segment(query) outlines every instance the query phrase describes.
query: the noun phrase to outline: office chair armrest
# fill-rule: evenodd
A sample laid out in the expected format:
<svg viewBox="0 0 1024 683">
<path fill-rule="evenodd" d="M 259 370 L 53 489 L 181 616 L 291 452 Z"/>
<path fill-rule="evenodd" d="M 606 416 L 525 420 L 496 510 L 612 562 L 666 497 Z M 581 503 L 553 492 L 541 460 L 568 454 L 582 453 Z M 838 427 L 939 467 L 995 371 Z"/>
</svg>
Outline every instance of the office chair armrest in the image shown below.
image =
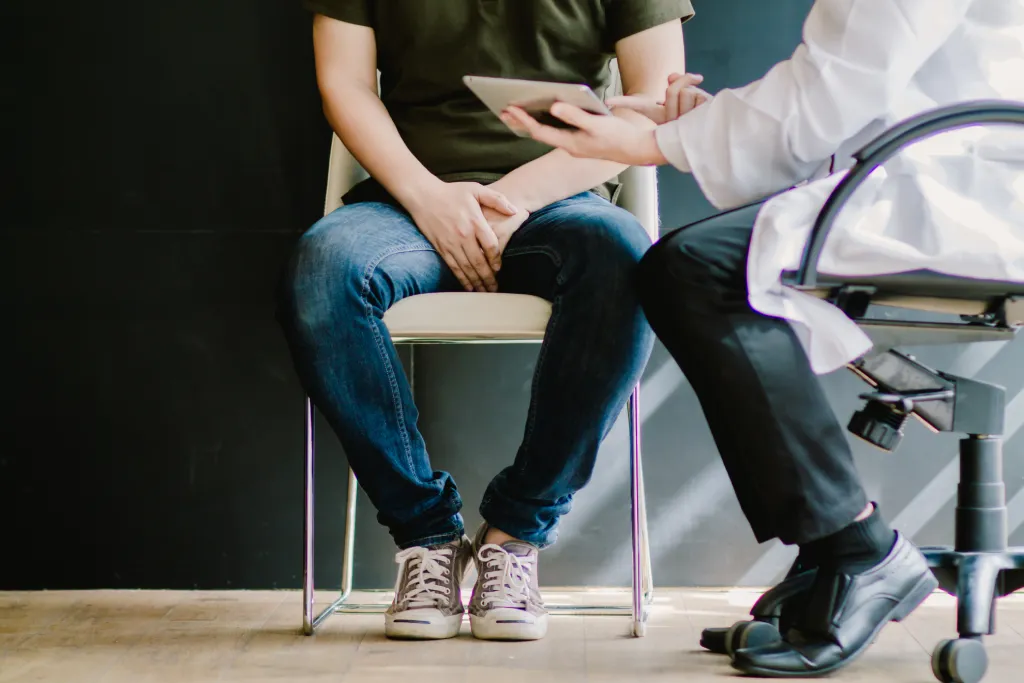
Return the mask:
<svg viewBox="0 0 1024 683">
<path fill-rule="evenodd" d="M 798 270 L 784 275 L 784 283 L 797 289 L 814 289 L 818 283 L 817 267 L 821 252 L 837 216 L 847 201 L 872 172 L 909 145 L 940 133 L 979 124 L 1010 124 L 1024 126 L 1024 104 L 998 100 L 985 100 L 946 106 L 922 113 L 890 128 L 853 155 L 857 162 L 842 181 L 838 184 L 824 205 L 816 220 L 802 256 Z"/>
</svg>

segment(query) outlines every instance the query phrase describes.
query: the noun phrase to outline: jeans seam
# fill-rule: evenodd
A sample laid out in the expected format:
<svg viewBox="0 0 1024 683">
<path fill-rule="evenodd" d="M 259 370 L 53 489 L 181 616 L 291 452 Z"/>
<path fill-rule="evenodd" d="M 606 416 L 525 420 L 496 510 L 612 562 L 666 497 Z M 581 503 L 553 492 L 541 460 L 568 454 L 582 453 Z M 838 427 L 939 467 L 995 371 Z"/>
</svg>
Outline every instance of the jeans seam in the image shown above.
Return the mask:
<svg viewBox="0 0 1024 683">
<path fill-rule="evenodd" d="M 561 269 L 562 265 L 562 261 L 560 256 L 555 250 L 548 247 L 540 246 L 532 246 L 530 247 L 523 247 L 511 249 L 507 249 L 503 254 L 503 258 L 525 255 L 545 255 L 552 259 L 557 268 Z M 558 284 L 563 284 L 561 276 L 561 271 L 556 280 Z"/>
<path fill-rule="evenodd" d="M 521 470 L 529 464 L 530 448 L 534 431 L 536 412 L 533 397 L 538 389 L 538 382 L 541 375 L 546 358 L 548 345 L 542 342 L 531 386 L 531 400 L 522 448 L 525 456 Z M 556 296 L 552 302 L 552 310 L 545 335 L 557 326 L 558 318 L 557 312 L 561 297 Z"/>
<path fill-rule="evenodd" d="M 395 370 L 387 353 L 383 337 L 380 332 L 379 327 L 376 323 L 370 325 L 376 343 L 377 349 L 386 371 L 392 396 L 392 400 L 400 432 L 406 463 L 412 472 L 417 471 L 413 462 L 409 437 Z M 387 249 L 368 263 L 365 269 L 360 297 L 363 304 L 365 315 L 372 321 L 374 316 L 368 297 L 370 281 L 378 265 L 386 258 L 395 254 L 422 251 L 433 251 L 429 247 L 402 245 L 396 245 Z"/>
<path fill-rule="evenodd" d="M 561 301 L 561 296 L 555 295 L 552 301 L 552 310 L 541 346 L 531 385 L 531 398 L 522 445 L 522 449 L 525 456 L 521 469 L 529 464 L 529 449 L 532 439 L 536 415 L 535 403 L 533 399 L 538 389 L 537 383 L 541 374 L 546 357 L 548 348 L 547 339 L 550 333 L 556 326 L 559 318 L 558 313 Z M 524 247 L 507 251 L 505 256 L 510 257 L 535 254 L 549 257 L 554 263 L 558 271 L 555 280 L 558 287 L 564 286 L 565 281 L 562 269 L 563 263 L 559 254 L 552 248 L 541 246 L 534 247 Z M 484 500 L 481 505 L 486 504 L 489 500 Z"/>
</svg>

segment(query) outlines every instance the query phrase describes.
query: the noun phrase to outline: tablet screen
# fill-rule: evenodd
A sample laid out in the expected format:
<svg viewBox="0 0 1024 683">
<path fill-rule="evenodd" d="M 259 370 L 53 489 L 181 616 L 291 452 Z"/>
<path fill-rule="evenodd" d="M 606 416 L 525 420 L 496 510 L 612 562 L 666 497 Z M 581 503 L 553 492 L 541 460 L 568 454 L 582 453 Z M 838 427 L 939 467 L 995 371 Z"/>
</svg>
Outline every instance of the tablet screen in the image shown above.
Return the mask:
<svg viewBox="0 0 1024 683">
<path fill-rule="evenodd" d="M 559 128 L 573 128 L 550 114 L 550 107 L 557 102 L 565 102 L 595 114 L 607 115 L 612 113 L 587 85 L 473 76 L 465 76 L 464 81 L 474 94 L 497 116 L 510 106 L 519 106 L 541 123 Z M 526 133 L 513 130 L 520 136 Z"/>
</svg>

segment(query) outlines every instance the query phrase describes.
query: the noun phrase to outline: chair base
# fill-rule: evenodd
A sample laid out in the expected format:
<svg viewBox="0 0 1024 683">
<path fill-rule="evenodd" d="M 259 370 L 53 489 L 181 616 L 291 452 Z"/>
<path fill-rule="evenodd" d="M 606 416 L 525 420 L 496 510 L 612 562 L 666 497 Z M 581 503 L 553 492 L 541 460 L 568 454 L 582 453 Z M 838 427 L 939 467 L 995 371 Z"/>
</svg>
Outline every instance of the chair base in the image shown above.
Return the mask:
<svg viewBox="0 0 1024 683">
<path fill-rule="evenodd" d="M 933 673 L 942 683 L 979 683 L 988 665 L 982 638 L 995 632 L 995 600 L 1024 587 L 1024 548 L 1008 549 L 1008 531 L 1001 434 L 1005 431 L 1005 391 L 1004 387 L 933 370 L 897 350 L 887 350 L 862 358 L 851 368 L 876 388 L 875 392 L 862 396 L 869 405 L 851 421 L 850 431 L 885 450 L 893 450 L 902 436 L 902 425 L 912 414 L 939 431 L 964 433 L 959 452 L 960 475 L 957 500 L 954 548 L 922 548 L 941 588 L 958 599 L 958 638 L 940 642 L 933 654 Z"/>
<path fill-rule="evenodd" d="M 354 591 L 361 595 L 379 597 L 376 601 L 364 603 L 348 602 L 353 596 L 353 591 L 342 592 L 337 599 L 321 611 L 311 622 L 314 632 L 331 614 L 384 614 L 389 606 L 394 591 L 379 589 Z M 629 605 L 548 604 L 544 606 L 550 614 L 562 616 L 631 616 L 634 608 Z M 653 592 L 646 592 L 643 597 L 643 609 L 642 622 L 646 623 L 650 607 L 653 603 Z M 587 589 L 558 590 L 561 594 L 585 594 L 591 591 Z M 628 589 L 616 589 L 615 591 L 629 596 Z"/>
<path fill-rule="evenodd" d="M 632 571 L 631 606 L 547 605 L 548 611 L 554 614 L 593 615 L 620 615 L 632 617 L 632 633 L 636 638 L 645 636 L 650 605 L 653 601 L 653 583 L 642 468 L 639 399 L 640 388 L 639 383 L 634 389 L 627 406 L 630 449 L 631 490 Z M 323 622 L 335 613 L 373 614 L 386 612 L 387 604 L 378 603 L 358 604 L 349 602 L 353 589 L 358 483 L 354 473 L 350 468 L 349 473 L 341 589 L 340 596 L 319 613 L 314 613 L 314 553 L 313 512 L 315 457 L 314 405 L 307 396 L 305 421 L 306 439 L 304 523 L 303 633 L 311 637 Z"/>
<path fill-rule="evenodd" d="M 984 635 L 993 635 L 996 630 L 996 600 L 1024 587 L 1024 548 L 1012 548 L 1001 551 L 959 551 L 952 548 L 921 548 L 942 589 L 957 598 L 958 607 L 957 630 L 959 639 L 939 641 L 932 655 L 932 667 L 935 677 L 943 683 L 980 683 L 987 669 L 988 659 L 982 640 Z"/>
<path fill-rule="evenodd" d="M 922 548 L 923 552 L 942 589 L 957 598 L 957 639 L 941 641 L 933 652 L 932 667 L 936 678 L 943 683 L 980 683 L 987 669 L 987 656 L 982 640 L 995 632 L 996 599 L 1024 587 L 1024 548 L 1008 548 L 1007 510 L 1005 506 L 1005 487 L 1002 474 L 1002 438 L 972 433 L 960 442 L 960 466 L 961 472 L 956 513 L 956 548 Z"/>
<path fill-rule="evenodd" d="M 972 638 L 995 634 L 995 601 L 1024 587 L 1024 548 L 1010 548 L 1001 552 L 968 552 L 958 551 L 950 547 L 930 547 L 922 549 L 943 591 L 958 598 L 958 633 L 961 638 Z"/>
</svg>

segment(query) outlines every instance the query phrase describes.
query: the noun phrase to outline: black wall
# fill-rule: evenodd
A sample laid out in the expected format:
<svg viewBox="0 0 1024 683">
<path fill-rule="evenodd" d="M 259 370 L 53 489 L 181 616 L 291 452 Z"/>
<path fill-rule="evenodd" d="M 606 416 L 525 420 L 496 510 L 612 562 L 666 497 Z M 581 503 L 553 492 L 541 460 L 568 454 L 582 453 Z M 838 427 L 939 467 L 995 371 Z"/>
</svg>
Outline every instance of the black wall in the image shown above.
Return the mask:
<svg viewBox="0 0 1024 683">
<path fill-rule="evenodd" d="M 294 238 L 320 214 L 329 140 L 314 82 L 308 15 L 295 2 L 278 0 L 177 0 L 173 3 L 24 1 L 14 10 L 19 54 L 15 126 L 15 208 L 0 225 L 0 287 L 5 334 L 0 412 L 0 508 L 3 521 L 0 588 L 123 586 L 296 586 L 295 554 L 282 552 L 298 544 L 299 516 L 301 396 L 272 316 L 274 285 Z"/>
<path fill-rule="evenodd" d="M 273 317 L 273 290 L 292 241 L 320 215 L 329 140 L 313 78 L 308 18 L 295 0 L 180 0 L 169 2 L 15 0 L 0 25 L 17 55 L 1 87 L 12 116 L 3 120 L 15 183 L 4 183 L 0 244 L 0 378 L 0 588 L 197 587 L 298 587 L 301 569 L 302 398 Z M 764 584 L 787 565 L 784 551 L 756 546 L 740 514 L 693 393 L 663 350 L 657 349 L 645 381 L 644 437 L 656 576 L 660 585 Z M 461 484 L 470 525 L 486 481 L 511 458 L 521 435 L 536 348 L 422 348 L 416 363 L 422 426 L 437 466 L 452 469 Z M 795 47 L 810 0 L 701 2 L 686 32 L 691 70 L 704 73 L 711 90 L 754 79 Z M 602 450 L 597 474 L 566 520 L 561 543 L 545 554 L 544 582 L 550 585 L 623 583 L 629 579 L 625 428 L 620 423 Z M 856 452 L 871 495 L 919 541 L 951 541 L 956 441 L 913 426 L 899 454 L 884 457 L 859 444 Z M 1017 542 L 1024 542 L 1024 436 L 1024 345 L 933 350 L 919 355 L 949 369 L 1006 384 L 1012 397 L 1007 472 Z M 317 511 L 320 584 L 338 584 L 346 462 L 333 436 L 321 428 Z M 393 549 L 362 496 L 357 584 L 382 587 L 393 583 Z M 711 213 L 691 178 L 662 169 L 663 221 L 666 229 Z M 842 373 L 824 379 L 835 409 L 845 421 L 855 404 L 860 383 Z"/>
</svg>

